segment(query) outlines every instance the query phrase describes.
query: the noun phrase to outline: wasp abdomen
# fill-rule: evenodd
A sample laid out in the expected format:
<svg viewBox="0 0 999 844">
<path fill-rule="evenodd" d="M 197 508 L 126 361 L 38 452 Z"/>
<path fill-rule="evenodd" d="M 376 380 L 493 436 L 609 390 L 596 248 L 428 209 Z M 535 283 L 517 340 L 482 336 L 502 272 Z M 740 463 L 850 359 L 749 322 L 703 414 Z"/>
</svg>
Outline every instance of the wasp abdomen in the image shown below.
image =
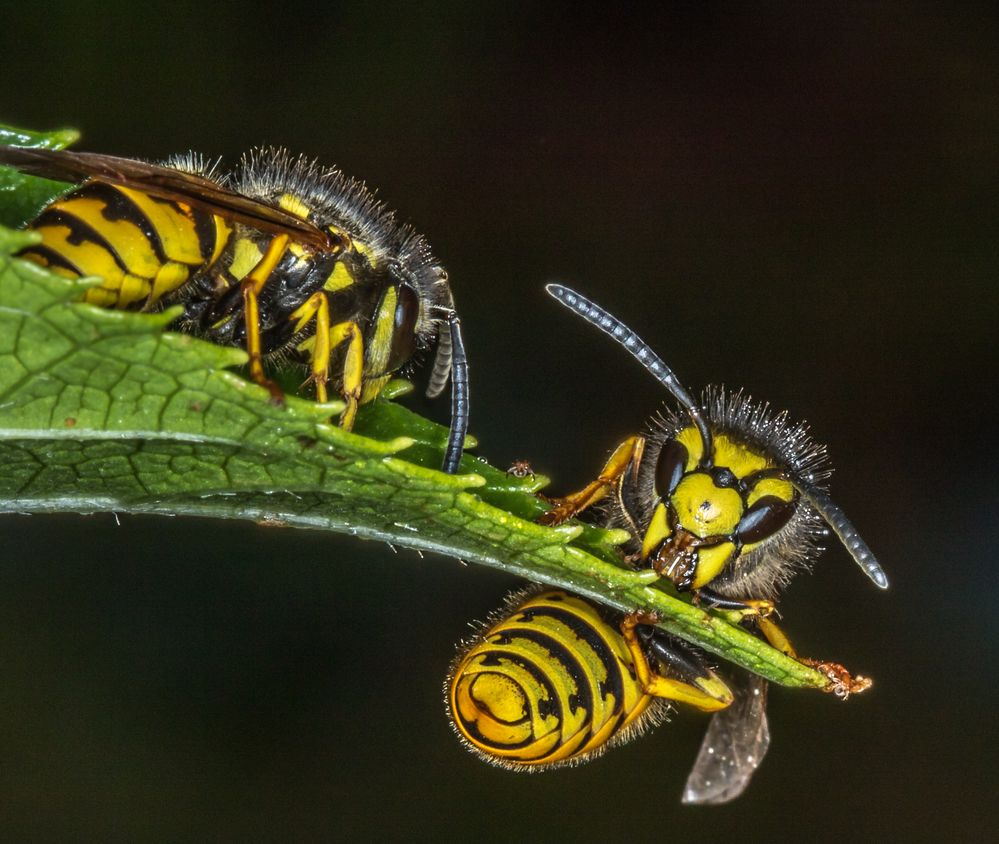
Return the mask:
<svg viewBox="0 0 999 844">
<path fill-rule="evenodd" d="M 113 308 L 154 305 L 165 296 L 179 289 L 199 270 L 217 260 L 229 240 L 230 228 L 221 217 L 172 200 L 158 199 L 140 191 L 104 182 L 89 182 L 48 206 L 30 227 L 42 235 L 42 243 L 24 250 L 24 256 L 69 276 L 98 276 L 105 280 L 101 286 L 88 290 L 84 298 L 90 303 Z"/>
<path fill-rule="evenodd" d="M 660 709 L 660 701 L 645 694 L 635 676 L 631 655 L 619 629 L 604 619 L 595 606 L 563 591 L 548 591 L 523 600 L 512 613 L 489 628 L 456 662 L 448 682 L 448 698 L 453 724 L 460 737 L 485 760 L 504 766 L 536 768 L 581 761 L 599 752 Z"/>
</svg>

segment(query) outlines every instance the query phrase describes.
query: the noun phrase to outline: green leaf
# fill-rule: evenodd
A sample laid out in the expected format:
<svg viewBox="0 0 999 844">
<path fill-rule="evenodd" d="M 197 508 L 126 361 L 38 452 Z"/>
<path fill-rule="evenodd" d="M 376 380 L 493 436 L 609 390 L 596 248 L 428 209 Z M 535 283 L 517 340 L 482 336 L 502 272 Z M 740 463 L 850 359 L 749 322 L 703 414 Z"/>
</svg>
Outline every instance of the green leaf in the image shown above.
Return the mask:
<svg viewBox="0 0 999 844">
<path fill-rule="evenodd" d="M 457 557 L 574 591 L 621 610 L 647 609 L 659 612 L 662 628 L 773 681 L 789 686 L 826 688 L 825 675 L 778 652 L 720 614 L 704 611 L 660 588 L 653 573 L 628 571 L 619 565 L 613 543 L 622 541 L 622 532 L 572 525 L 549 528 L 531 522 L 545 507 L 534 495 L 546 479 L 517 479 L 466 453 L 457 477 L 437 472 L 446 431 L 383 397 L 363 409 L 353 434 L 328 422 L 340 405 L 320 405 L 291 396 L 275 407 L 266 391 L 231 370 L 245 363 L 245 353 L 164 330 L 178 312 L 150 314 L 104 310 L 77 301 L 93 280 L 68 280 L 11 255 L 38 238 L 35 234 L 0 229 L 0 464 L 0 512 L 109 511 L 247 519 L 276 524 L 332 530 Z"/>
<path fill-rule="evenodd" d="M 0 166 L 0 225 L 17 226 L 34 217 L 43 208 L 73 186 L 68 184 L 27 175 L 8 167 Z M 74 129 L 57 130 L 46 133 L 41 133 L 0 125 L 0 144 L 14 146 L 47 149 L 61 149 L 75 142 L 80 134 Z"/>
</svg>

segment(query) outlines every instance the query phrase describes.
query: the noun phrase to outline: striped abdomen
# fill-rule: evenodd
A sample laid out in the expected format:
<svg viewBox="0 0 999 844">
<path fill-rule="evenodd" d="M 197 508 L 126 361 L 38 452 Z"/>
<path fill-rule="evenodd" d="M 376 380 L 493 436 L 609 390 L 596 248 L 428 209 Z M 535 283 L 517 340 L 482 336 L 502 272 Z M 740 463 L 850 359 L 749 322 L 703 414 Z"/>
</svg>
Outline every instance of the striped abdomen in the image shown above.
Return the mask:
<svg viewBox="0 0 999 844">
<path fill-rule="evenodd" d="M 92 180 L 48 206 L 30 226 L 42 235 L 42 243 L 23 250 L 23 255 L 62 274 L 73 277 L 98 276 L 104 280 L 101 286 L 89 289 L 84 297 L 86 302 L 110 308 L 149 307 L 184 284 L 199 270 L 214 263 L 222 254 L 232 230 L 222 218 L 179 202 L 155 198 L 133 189 Z"/>
<path fill-rule="evenodd" d="M 532 596 L 515 605 L 511 613 L 488 629 L 456 662 L 449 679 L 448 698 L 453 723 L 460 736 L 487 761 L 511 767 L 542 766 L 578 761 L 605 748 L 610 740 L 623 738 L 663 709 L 662 702 L 645 694 L 635 679 L 632 659 L 619 629 L 602 617 L 593 604 L 562 591 L 549 591 Z"/>
</svg>

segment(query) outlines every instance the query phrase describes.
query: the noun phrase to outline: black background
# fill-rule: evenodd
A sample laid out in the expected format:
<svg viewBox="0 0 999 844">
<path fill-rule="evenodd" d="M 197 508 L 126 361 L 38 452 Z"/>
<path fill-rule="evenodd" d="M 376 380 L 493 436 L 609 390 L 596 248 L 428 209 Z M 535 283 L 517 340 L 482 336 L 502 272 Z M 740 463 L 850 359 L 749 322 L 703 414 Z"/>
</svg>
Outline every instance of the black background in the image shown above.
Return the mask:
<svg viewBox="0 0 999 844">
<path fill-rule="evenodd" d="M 881 594 L 833 547 L 782 602 L 786 628 L 803 653 L 837 659 L 877 680 L 874 689 L 844 704 L 815 693 L 774 689 L 770 707 L 773 747 L 746 796 L 726 808 L 684 809 L 679 798 L 705 719 L 683 712 L 667 727 L 582 768 L 531 777 L 486 768 L 458 746 L 445 721 L 439 688 L 455 642 L 515 584 L 496 573 L 337 536 L 228 523 L 109 516 L 0 518 L 0 826 L 5 838 L 166 840 L 347 838 L 607 841 L 624 838 L 977 840 L 996 828 L 996 458 L 995 367 L 999 20 L 965 3 L 957 10 L 911 4 L 670 4 L 654 18 L 561 5 L 451 3 L 282 5 L 264 12 L 242 4 L 32 4 L 4 12 L 0 119 L 33 128 L 81 127 L 81 148 L 153 159 L 191 148 L 232 160 L 254 143 L 284 144 L 361 176 L 427 236 L 451 273 L 472 364 L 472 428 L 491 462 L 528 458 L 564 491 L 589 479 L 613 444 L 640 428 L 664 395 L 624 353 L 543 296 L 542 283 L 555 276 L 580 287 L 641 332 L 693 390 L 708 382 L 740 386 L 809 421 L 838 466 L 831 490 L 889 570 L 893 588 Z M 444 419 L 447 409 L 412 403 Z"/>
</svg>

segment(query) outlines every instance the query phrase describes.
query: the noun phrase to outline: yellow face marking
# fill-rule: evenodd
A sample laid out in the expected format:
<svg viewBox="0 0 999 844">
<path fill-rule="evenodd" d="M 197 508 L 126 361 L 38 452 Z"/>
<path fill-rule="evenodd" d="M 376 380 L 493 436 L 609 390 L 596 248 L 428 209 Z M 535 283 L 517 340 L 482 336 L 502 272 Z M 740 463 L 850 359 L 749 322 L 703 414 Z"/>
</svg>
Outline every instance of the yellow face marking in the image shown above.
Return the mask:
<svg viewBox="0 0 999 844">
<path fill-rule="evenodd" d="M 255 268 L 262 258 L 262 253 L 260 249 L 251 239 L 243 237 L 237 240 L 234 245 L 233 257 L 229 267 L 230 272 L 236 280 L 241 280 Z"/>
<path fill-rule="evenodd" d="M 743 478 L 752 473 L 774 465 L 767 458 L 736 441 L 726 434 L 713 432 L 712 440 L 714 465 L 728 468 L 739 478 Z M 675 438 L 687 448 L 688 458 L 685 471 L 692 471 L 697 467 L 702 455 L 702 442 L 699 434 L 694 426 L 689 426 L 678 433 Z"/>
<path fill-rule="evenodd" d="M 680 525 L 695 536 L 702 538 L 714 535 L 726 535 L 733 532 L 741 518 L 743 510 L 741 497 L 735 489 L 717 487 L 710 476 L 702 472 L 695 472 L 685 476 L 680 482 L 670 499 Z"/>
<path fill-rule="evenodd" d="M 747 502 L 750 507 L 759 499 L 766 496 L 774 496 L 784 501 L 791 502 L 794 498 L 794 486 L 788 481 L 777 478 L 766 478 L 761 480 L 752 487 L 747 497 Z"/>
<path fill-rule="evenodd" d="M 765 457 L 741 444 L 734 441 L 724 434 L 720 434 L 713 437 L 714 461 L 715 465 L 729 468 L 738 478 L 743 478 L 754 472 L 767 468 L 770 464 Z"/>
<path fill-rule="evenodd" d="M 668 524 L 666 504 L 660 502 L 656 507 L 643 541 L 642 558 L 646 559 L 663 540 L 670 536 L 671 532 Z"/>
<path fill-rule="evenodd" d="M 285 193 L 278 199 L 278 205 L 281 209 L 298 217 L 304 220 L 308 219 L 311 210 L 301 198 L 289 193 Z"/>
<path fill-rule="evenodd" d="M 694 578 L 692 582 L 692 588 L 697 589 L 711 582 L 722 570 L 735 552 L 735 545 L 730 542 L 725 542 L 720 545 L 697 549 L 697 561 Z"/>
<path fill-rule="evenodd" d="M 333 270 L 328 277 L 324 285 L 323 289 L 329 292 L 335 292 L 350 286 L 356 282 L 346 265 L 341 261 L 337 261 Z"/>
<path fill-rule="evenodd" d="M 395 323 L 395 315 L 397 296 L 395 288 L 389 288 L 386 292 L 376 317 L 375 329 L 372 341 L 367 351 L 365 370 L 371 373 L 382 373 L 387 365 L 390 354 Z"/>
</svg>

